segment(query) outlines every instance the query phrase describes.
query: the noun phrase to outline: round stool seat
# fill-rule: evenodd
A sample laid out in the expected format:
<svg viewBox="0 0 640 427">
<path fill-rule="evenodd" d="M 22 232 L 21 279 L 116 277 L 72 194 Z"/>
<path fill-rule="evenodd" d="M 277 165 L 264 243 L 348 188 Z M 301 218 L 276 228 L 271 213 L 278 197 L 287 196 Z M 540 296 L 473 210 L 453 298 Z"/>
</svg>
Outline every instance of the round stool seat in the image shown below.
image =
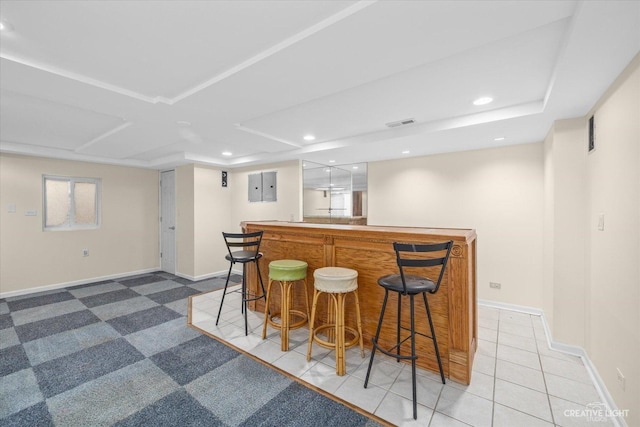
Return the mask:
<svg viewBox="0 0 640 427">
<path fill-rule="evenodd" d="M 346 293 L 355 291 L 358 287 L 358 272 L 352 269 L 340 267 L 323 267 L 315 270 L 314 273 L 314 288 L 321 292 L 332 293 Z"/>
<path fill-rule="evenodd" d="M 305 261 L 285 259 L 283 260 L 274 260 L 269 263 L 269 278 L 276 281 L 293 281 L 302 280 L 306 278 L 308 264 Z"/>
</svg>

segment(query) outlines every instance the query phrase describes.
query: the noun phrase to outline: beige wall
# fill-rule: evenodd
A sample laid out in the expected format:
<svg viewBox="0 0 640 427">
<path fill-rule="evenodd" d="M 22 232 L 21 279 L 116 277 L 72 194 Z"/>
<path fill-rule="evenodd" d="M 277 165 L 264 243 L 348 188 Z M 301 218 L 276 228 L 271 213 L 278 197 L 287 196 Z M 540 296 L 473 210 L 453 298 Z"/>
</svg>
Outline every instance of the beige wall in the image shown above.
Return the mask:
<svg viewBox="0 0 640 427">
<path fill-rule="evenodd" d="M 230 172 L 229 181 L 229 187 L 231 191 L 231 230 L 240 231 L 240 222 L 245 221 L 268 220 L 301 221 L 302 197 L 302 185 L 301 162 L 296 160 L 281 163 L 234 169 Z M 253 173 L 277 171 L 277 202 L 259 202 L 249 203 L 248 198 L 248 175 Z"/>
<path fill-rule="evenodd" d="M 627 422 L 629 426 L 640 426 L 640 186 L 640 54 L 632 64 L 595 108 L 596 136 L 596 149 L 586 158 L 586 206 L 587 266 L 586 270 L 587 282 L 587 352 L 620 409 L 632 409 Z M 616 368 L 620 369 L 626 378 L 626 389 L 622 390 L 617 381 Z M 605 214 L 604 231 L 597 231 L 598 214 Z"/>
<path fill-rule="evenodd" d="M 0 292 L 5 293 L 83 281 L 159 268 L 159 236 L 158 171 L 107 165 L 4 154 L 0 155 Z M 101 225 L 99 229 L 68 231 L 42 231 L 42 178 L 43 174 L 102 178 Z M 16 204 L 17 213 L 7 213 L 8 204 Z M 25 216 L 25 210 L 37 210 L 37 216 Z M 82 257 L 82 248 L 89 249 L 89 257 Z"/>
<path fill-rule="evenodd" d="M 221 170 L 213 168 L 196 166 L 195 171 L 195 201 L 194 205 L 195 215 L 195 277 L 201 277 L 228 270 L 229 264 L 224 258 L 227 252 L 222 236 L 222 231 L 229 231 L 231 224 L 231 215 L 230 204 L 232 189 L 221 187 Z"/>
<path fill-rule="evenodd" d="M 545 314 L 546 319 L 551 329 L 554 322 L 553 310 L 554 306 L 554 272 L 555 264 L 554 260 L 555 254 L 554 236 L 555 230 L 554 213 L 553 204 L 555 193 L 554 191 L 555 169 L 553 146 L 553 127 L 549 132 L 543 144 L 544 158 L 544 172 L 543 185 L 544 189 L 543 228 L 543 281 L 541 285 L 543 294 L 542 297 L 542 308 Z"/>
<path fill-rule="evenodd" d="M 524 145 L 369 163 L 368 223 L 372 225 L 391 225 L 466 228 L 476 229 L 478 236 L 478 298 L 520 305 L 542 307 L 543 169 L 543 145 L 538 143 Z M 489 289 L 489 281 L 501 283 L 502 290 Z"/>
<path fill-rule="evenodd" d="M 184 277 L 191 278 L 195 278 L 195 171 L 195 166 L 192 164 L 181 166 L 176 168 L 176 193 L 175 197 L 176 201 L 176 274 Z"/>
<path fill-rule="evenodd" d="M 545 141 L 545 262 L 544 300 L 543 307 L 555 341 L 585 347 L 586 296 L 585 257 L 586 239 L 585 228 L 586 224 L 585 211 L 586 194 L 585 181 L 586 138 L 584 118 L 557 121 Z"/>
<path fill-rule="evenodd" d="M 225 189 L 221 185 L 221 169 L 198 165 L 187 165 L 176 168 L 177 207 L 176 242 L 177 263 L 176 274 L 193 280 L 197 280 L 227 272 L 230 264 L 224 259 L 227 252 L 221 232 L 240 232 L 240 222 L 252 220 L 287 220 L 300 218 L 301 193 L 300 162 L 292 161 L 283 163 L 238 169 L 228 170 L 228 185 Z M 265 171 L 277 171 L 277 202 L 248 203 L 248 175 Z"/>
<path fill-rule="evenodd" d="M 221 233 L 230 229 L 230 189 L 221 187 L 221 169 L 197 165 L 186 165 L 176 168 L 177 183 L 176 188 L 177 221 L 176 226 L 176 249 L 177 263 L 176 274 L 194 280 L 198 280 L 228 271 L 229 263 L 224 258 L 227 252 Z"/>
<path fill-rule="evenodd" d="M 545 140 L 544 285 L 543 308 L 555 341 L 583 347 L 619 409 L 630 409 L 627 426 L 640 425 L 640 291 L 640 54 L 586 117 L 556 122 Z M 596 150 L 588 153 L 588 118 L 595 113 Z M 617 379 L 617 368 L 626 377 L 624 391 Z M 604 214 L 604 230 L 598 230 L 598 216 Z"/>
</svg>

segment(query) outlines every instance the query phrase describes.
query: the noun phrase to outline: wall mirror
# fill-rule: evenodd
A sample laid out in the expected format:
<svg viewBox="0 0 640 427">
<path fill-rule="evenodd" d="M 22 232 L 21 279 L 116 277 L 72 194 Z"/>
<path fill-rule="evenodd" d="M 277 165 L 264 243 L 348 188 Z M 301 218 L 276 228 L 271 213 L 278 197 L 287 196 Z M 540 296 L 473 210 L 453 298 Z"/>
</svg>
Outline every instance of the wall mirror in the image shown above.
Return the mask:
<svg viewBox="0 0 640 427">
<path fill-rule="evenodd" d="M 313 223 L 366 224 L 367 212 L 367 163 L 348 164 L 336 166 L 330 166 L 308 161 L 303 161 L 303 221 Z"/>
</svg>

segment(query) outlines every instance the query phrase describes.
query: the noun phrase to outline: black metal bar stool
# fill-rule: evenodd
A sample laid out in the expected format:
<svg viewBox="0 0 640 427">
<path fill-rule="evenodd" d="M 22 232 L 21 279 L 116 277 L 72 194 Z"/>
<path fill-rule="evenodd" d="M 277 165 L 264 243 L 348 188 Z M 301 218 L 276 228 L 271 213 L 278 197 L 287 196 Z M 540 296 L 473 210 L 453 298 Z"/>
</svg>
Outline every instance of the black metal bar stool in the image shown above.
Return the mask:
<svg viewBox="0 0 640 427">
<path fill-rule="evenodd" d="M 375 336 L 372 340 L 373 347 L 365 380 L 363 387 L 367 387 L 374 358 L 375 352 L 379 351 L 398 360 L 411 360 L 412 371 L 413 411 L 413 418 L 417 420 L 416 379 L 416 359 L 415 336 L 416 334 L 432 339 L 443 385 L 445 379 L 426 293 L 435 294 L 439 289 L 446 267 L 453 244 L 453 240 L 444 243 L 430 244 L 419 244 L 393 243 L 399 270 L 399 274 L 392 274 L 384 276 L 378 279 L 378 284 L 384 288 L 385 294 Z M 378 342 L 390 291 L 398 294 L 397 323 L 397 335 L 396 344 L 389 349 L 382 349 Z M 414 297 L 422 293 L 430 328 L 431 336 L 415 331 Z M 402 315 L 401 316 L 402 299 L 405 295 L 409 297 L 410 303 L 410 329 L 401 325 Z M 411 355 L 401 355 L 401 345 L 410 339 Z M 429 276 L 407 274 L 406 269 L 412 272 L 417 268 Z M 409 335 L 401 340 L 401 330 L 409 331 Z M 439 272 L 433 272 L 434 268 L 439 268 Z M 436 277 L 436 281 L 428 277 Z"/>
<path fill-rule="evenodd" d="M 259 260 L 263 255 L 259 250 L 262 237 L 263 231 L 248 233 L 222 233 L 229 253 L 225 257 L 230 263 L 229 269 L 216 322 L 218 324 L 228 285 L 232 268 L 235 263 L 242 263 L 243 269 L 242 286 L 240 290 L 229 291 L 231 292 L 240 292 L 242 296 L 242 303 L 241 310 L 244 315 L 245 327 L 245 335 L 248 335 L 247 316 L 247 303 L 258 299 L 265 298 L 265 290 L 259 267 Z M 262 290 L 262 295 L 253 295 L 248 293 L 246 283 L 246 267 L 248 263 L 255 263 L 258 277 Z M 240 250 L 232 251 L 232 248 L 240 248 Z"/>
</svg>

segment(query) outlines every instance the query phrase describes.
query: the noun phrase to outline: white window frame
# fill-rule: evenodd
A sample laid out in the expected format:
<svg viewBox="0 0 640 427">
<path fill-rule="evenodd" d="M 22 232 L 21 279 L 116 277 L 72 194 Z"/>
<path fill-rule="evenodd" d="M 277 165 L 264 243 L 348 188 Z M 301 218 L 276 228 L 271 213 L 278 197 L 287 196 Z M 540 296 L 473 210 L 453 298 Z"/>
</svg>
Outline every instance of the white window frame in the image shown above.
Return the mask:
<svg viewBox="0 0 640 427">
<path fill-rule="evenodd" d="M 60 231 L 96 229 L 100 227 L 101 221 L 101 178 L 78 177 L 74 177 L 51 175 L 43 175 L 42 185 L 43 203 L 42 225 L 44 231 Z M 47 226 L 46 222 L 47 216 L 47 205 L 46 180 L 52 180 L 66 182 L 70 183 L 70 200 L 69 211 L 67 216 L 67 220 L 64 224 L 55 226 Z M 77 224 L 75 221 L 75 205 L 74 188 L 76 183 L 90 183 L 96 185 L 95 207 L 96 217 L 96 222 L 92 224 Z"/>
</svg>

